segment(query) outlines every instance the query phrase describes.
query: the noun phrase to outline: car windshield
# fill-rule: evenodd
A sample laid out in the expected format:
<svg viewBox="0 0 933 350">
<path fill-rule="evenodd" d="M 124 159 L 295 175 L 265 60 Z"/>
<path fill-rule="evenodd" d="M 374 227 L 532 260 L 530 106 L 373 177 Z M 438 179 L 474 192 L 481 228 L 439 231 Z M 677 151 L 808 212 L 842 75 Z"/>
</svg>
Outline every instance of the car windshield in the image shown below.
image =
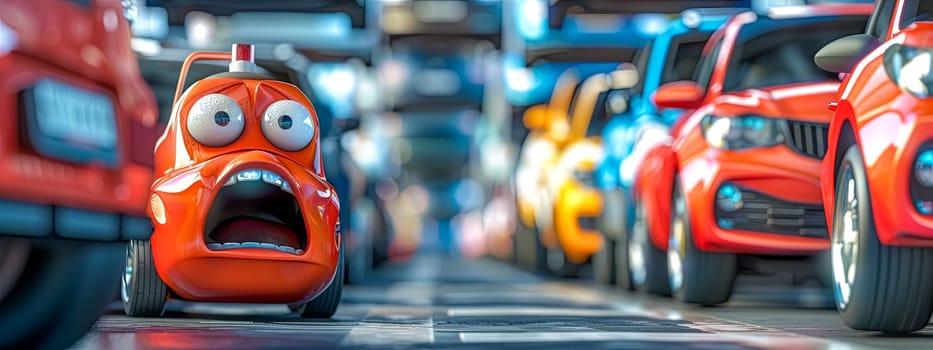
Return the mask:
<svg viewBox="0 0 933 350">
<path fill-rule="evenodd" d="M 639 92 L 642 90 L 644 82 L 645 73 L 647 69 L 654 46 L 653 40 L 651 40 L 642 48 L 638 50 L 634 58 L 633 62 L 639 75 L 639 79 L 637 85 L 630 90 Z"/>
<path fill-rule="evenodd" d="M 926 22 L 933 21 L 931 17 L 933 14 L 933 0 L 910 0 L 905 1 L 903 11 L 901 15 L 901 28 L 905 28 L 916 22 Z"/>
<path fill-rule="evenodd" d="M 712 33 L 694 32 L 678 35 L 672 40 L 670 50 L 665 63 L 664 72 L 662 77 L 661 84 L 677 81 L 690 80 L 694 78 L 695 72 L 704 47 L 711 34 Z"/>
<path fill-rule="evenodd" d="M 731 91 L 760 88 L 778 85 L 837 79 L 837 74 L 825 71 L 816 66 L 813 59 L 816 52 L 831 41 L 846 36 L 863 32 L 867 21 L 867 16 L 842 16 L 776 20 L 767 18 L 762 18 L 743 27 L 739 33 L 737 44 L 732 53 L 724 84 L 724 91 Z"/>
</svg>

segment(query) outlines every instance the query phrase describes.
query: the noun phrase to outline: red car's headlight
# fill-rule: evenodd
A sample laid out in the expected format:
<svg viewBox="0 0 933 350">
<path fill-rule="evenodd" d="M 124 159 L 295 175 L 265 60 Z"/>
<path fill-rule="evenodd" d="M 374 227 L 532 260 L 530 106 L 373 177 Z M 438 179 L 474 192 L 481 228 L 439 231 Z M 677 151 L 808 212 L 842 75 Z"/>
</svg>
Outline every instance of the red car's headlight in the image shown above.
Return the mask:
<svg viewBox="0 0 933 350">
<path fill-rule="evenodd" d="M 902 89 L 918 97 L 925 98 L 930 97 L 933 93 L 933 68 L 933 49 L 928 49 L 911 47 L 898 44 L 893 44 L 885 51 L 883 61 L 885 69 L 889 77 L 893 81 Z"/>
<path fill-rule="evenodd" d="M 737 150 L 758 147 L 767 147 L 784 143 L 786 126 L 784 120 L 750 115 L 751 116 L 724 117 L 707 116 L 702 123 L 703 134 L 709 144 L 718 148 L 733 150 Z"/>
</svg>

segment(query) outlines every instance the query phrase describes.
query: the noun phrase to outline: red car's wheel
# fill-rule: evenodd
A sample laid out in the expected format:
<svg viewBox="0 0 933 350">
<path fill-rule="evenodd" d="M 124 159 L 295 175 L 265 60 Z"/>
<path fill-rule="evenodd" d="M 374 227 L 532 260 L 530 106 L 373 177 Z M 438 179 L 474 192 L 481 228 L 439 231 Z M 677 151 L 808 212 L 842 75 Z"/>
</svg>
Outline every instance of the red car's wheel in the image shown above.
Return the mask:
<svg viewBox="0 0 933 350">
<path fill-rule="evenodd" d="M 0 349 L 59 349 L 69 347 L 86 333 L 105 309 L 116 287 L 122 247 L 119 243 L 74 241 L 41 238 L 29 240 L 29 244 L 5 247 L 20 250 L 28 256 L 22 271 L 0 301 L 0 324 L 5 325 L 0 335 Z M 7 239 L 2 239 L 0 245 L 11 244 Z M 11 252 L 7 251 L 4 255 L 5 262 Z"/>
<path fill-rule="evenodd" d="M 857 146 L 851 146 L 846 152 L 840 166 L 835 187 L 835 208 L 833 216 L 832 248 L 833 286 L 837 306 L 845 323 L 854 329 L 893 332 L 908 332 L 920 329 L 927 325 L 933 309 L 933 253 L 931 248 L 888 246 L 879 241 L 874 224 L 872 206 L 866 176 L 864 163 Z"/>
<path fill-rule="evenodd" d="M 689 212 L 686 201 L 679 184 L 674 184 L 671 219 L 671 230 L 667 252 L 668 260 L 668 274 L 671 291 L 675 298 L 683 302 L 710 305 L 724 303 L 730 298 L 736 272 L 736 259 L 735 254 L 701 251 L 694 244 Z"/>
<path fill-rule="evenodd" d="M 132 317 L 154 317 L 163 315 L 167 294 L 167 287 L 156 271 L 152 254 L 150 240 L 132 240 L 127 244 L 126 255 L 126 260 L 121 281 L 121 297 L 124 307 L 125 314 Z"/>
</svg>

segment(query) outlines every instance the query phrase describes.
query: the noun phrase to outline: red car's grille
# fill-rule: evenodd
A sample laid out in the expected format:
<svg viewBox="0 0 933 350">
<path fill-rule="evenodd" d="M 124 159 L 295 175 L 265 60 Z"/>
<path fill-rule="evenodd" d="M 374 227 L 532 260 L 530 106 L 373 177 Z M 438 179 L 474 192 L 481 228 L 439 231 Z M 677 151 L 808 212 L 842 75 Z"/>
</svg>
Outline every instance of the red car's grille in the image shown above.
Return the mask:
<svg viewBox="0 0 933 350">
<path fill-rule="evenodd" d="M 788 146 L 800 153 L 813 158 L 822 159 L 826 152 L 828 136 L 828 124 L 813 123 L 800 121 L 788 120 L 787 123 L 789 127 L 788 137 L 786 142 Z"/>
<path fill-rule="evenodd" d="M 823 207 L 817 204 L 807 204 L 785 201 L 743 188 L 741 188 L 741 207 L 732 211 L 724 210 L 714 203 L 716 220 L 721 228 L 728 229 L 741 230 L 795 236 L 818 238 L 829 238 L 826 224 Z"/>
</svg>

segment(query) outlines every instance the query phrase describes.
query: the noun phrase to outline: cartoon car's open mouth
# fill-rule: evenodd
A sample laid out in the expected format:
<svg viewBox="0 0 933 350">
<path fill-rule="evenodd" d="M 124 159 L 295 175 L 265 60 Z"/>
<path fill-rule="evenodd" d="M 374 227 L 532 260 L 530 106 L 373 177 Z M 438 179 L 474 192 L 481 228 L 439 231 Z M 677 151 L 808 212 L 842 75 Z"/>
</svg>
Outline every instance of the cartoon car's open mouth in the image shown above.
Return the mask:
<svg viewBox="0 0 933 350">
<path fill-rule="evenodd" d="M 301 209 L 288 182 L 280 175 L 272 171 L 256 169 L 246 169 L 231 175 L 214 199 L 205 222 L 204 233 L 205 242 L 210 250 L 221 250 L 247 248 L 269 249 L 292 254 L 302 254 L 307 245 L 308 238 Z"/>
</svg>

